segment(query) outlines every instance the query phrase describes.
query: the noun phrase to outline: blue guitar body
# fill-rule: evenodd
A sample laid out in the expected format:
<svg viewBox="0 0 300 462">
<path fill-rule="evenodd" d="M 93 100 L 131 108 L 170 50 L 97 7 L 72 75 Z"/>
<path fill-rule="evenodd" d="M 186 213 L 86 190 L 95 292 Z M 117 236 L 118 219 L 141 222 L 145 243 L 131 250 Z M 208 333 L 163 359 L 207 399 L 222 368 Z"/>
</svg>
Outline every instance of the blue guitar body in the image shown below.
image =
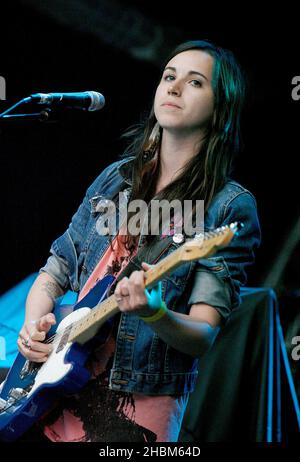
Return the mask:
<svg viewBox="0 0 300 462">
<path fill-rule="evenodd" d="M 65 395 L 73 394 L 79 391 L 89 380 L 90 374 L 84 366 L 94 346 L 105 342 L 111 330 L 112 322 L 112 317 L 101 328 L 93 339 L 82 345 L 74 342 L 68 348 L 62 343 L 63 337 L 57 344 L 53 343 L 53 351 L 45 363 L 34 363 L 26 360 L 19 352 L 7 376 L 0 393 L 0 441 L 14 441 L 30 428 L 35 422 L 54 406 L 58 399 Z M 53 328 L 48 332 L 48 337 L 60 332 L 60 328 L 65 326 L 77 320 L 76 316 L 80 315 L 79 319 L 99 303 L 107 298 L 108 291 L 115 279 L 112 275 L 108 275 L 96 284 L 92 290 L 78 303 L 74 305 L 63 305 L 55 307 L 54 312 L 57 322 L 57 329 Z M 41 378 L 37 382 L 37 379 L 41 374 Z"/>
</svg>

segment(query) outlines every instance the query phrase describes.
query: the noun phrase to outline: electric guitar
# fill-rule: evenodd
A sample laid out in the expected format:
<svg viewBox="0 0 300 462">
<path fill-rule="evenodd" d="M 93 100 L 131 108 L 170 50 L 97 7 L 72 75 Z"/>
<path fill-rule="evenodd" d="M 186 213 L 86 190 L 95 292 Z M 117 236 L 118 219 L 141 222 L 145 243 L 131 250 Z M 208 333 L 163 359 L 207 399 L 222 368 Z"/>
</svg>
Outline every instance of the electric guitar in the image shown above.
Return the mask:
<svg viewBox="0 0 300 462">
<path fill-rule="evenodd" d="M 45 342 L 52 343 L 53 348 L 45 363 L 37 363 L 26 360 L 19 352 L 2 386 L 0 394 L 0 440 L 5 441 L 13 441 L 17 439 L 54 405 L 60 397 L 76 393 L 86 384 L 90 376 L 85 364 L 95 344 L 104 343 L 110 331 L 113 318 L 119 311 L 118 305 L 114 295 L 108 296 L 110 288 L 115 279 L 112 275 L 108 275 L 98 282 L 82 300 L 74 305 L 63 305 L 59 307 L 60 313 L 54 311 L 56 316 L 62 318 L 61 313 L 65 311 L 69 314 L 63 318 L 56 328 L 49 332 Z M 187 241 L 160 261 L 145 273 L 145 287 L 149 289 L 183 263 L 203 258 L 213 254 L 219 248 L 227 245 L 241 226 L 238 222 L 198 236 Z"/>
</svg>

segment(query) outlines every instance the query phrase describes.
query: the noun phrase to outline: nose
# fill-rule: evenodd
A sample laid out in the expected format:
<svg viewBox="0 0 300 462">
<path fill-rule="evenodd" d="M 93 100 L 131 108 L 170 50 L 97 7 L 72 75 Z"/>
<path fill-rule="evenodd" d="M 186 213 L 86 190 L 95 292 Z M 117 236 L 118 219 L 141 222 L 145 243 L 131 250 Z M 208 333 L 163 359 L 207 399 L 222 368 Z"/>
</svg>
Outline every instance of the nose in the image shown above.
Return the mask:
<svg viewBox="0 0 300 462">
<path fill-rule="evenodd" d="M 171 85 L 168 90 L 168 94 L 171 95 L 179 95 L 180 93 L 178 86 L 175 87 L 174 85 Z"/>
</svg>

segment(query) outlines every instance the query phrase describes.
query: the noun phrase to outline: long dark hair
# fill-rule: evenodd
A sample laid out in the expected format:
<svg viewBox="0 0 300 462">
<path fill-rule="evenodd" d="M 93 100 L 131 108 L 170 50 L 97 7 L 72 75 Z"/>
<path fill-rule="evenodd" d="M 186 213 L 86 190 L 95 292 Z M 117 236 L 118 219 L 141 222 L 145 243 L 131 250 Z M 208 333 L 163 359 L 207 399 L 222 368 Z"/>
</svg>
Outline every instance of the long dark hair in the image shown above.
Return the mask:
<svg viewBox="0 0 300 462">
<path fill-rule="evenodd" d="M 231 51 L 221 48 L 206 40 L 184 42 L 175 48 L 166 59 L 166 64 L 179 53 L 189 50 L 198 49 L 211 55 L 214 59 L 212 85 L 214 97 L 214 113 L 204 141 L 199 151 L 186 165 L 179 176 L 156 195 L 154 199 L 171 201 L 178 198 L 182 203 L 185 199 L 193 200 L 203 200 L 206 212 L 216 193 L 222 189 L 232 171 L 233 161 L 241 146 L 240 122 L 245 93 L 245 79 L 242 69 Z M 149 138 L 157 122 L 152 105 L 150 113 L 141 124 L 126 132 L 123 136 L 128 137 L 131 141 L 123 156 L 134 156 L 132 176 L 132 187 L 131 200 L 141 199 L 149 203 L 154 196 L 159 173 L 159 145 L 155 147 L 155 153 L 148 150 Z M 127 249 L 131 251 L 136 247 L 137 237 L 128 234 L 125 240 Z M 132 215 L 128 213 L 128 223 Z M 151 235 L 146 238 L 151 240 Z"/>
</svg>

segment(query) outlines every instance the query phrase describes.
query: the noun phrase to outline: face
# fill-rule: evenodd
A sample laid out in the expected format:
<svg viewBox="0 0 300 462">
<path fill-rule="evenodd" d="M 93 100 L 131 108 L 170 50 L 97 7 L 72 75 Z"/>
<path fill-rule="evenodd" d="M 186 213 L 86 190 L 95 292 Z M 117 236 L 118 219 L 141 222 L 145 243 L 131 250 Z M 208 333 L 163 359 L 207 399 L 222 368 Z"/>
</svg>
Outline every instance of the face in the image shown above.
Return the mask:
<svg viewBox="0 0 300 462">
<path fill-rule="evenodd" d="M 212 86 L 212 76 L 214 60 L 212 56 L 201 50 L 188 50 L 177 55 L 168 62 L 156 91 L 154 103 L 154 110 L 157 120 L 162 128 L 172 131 L 188 133 L 196 132 L 204 129 L 211 119 L 213 114 L 214 102 Z"/>
</svg>

